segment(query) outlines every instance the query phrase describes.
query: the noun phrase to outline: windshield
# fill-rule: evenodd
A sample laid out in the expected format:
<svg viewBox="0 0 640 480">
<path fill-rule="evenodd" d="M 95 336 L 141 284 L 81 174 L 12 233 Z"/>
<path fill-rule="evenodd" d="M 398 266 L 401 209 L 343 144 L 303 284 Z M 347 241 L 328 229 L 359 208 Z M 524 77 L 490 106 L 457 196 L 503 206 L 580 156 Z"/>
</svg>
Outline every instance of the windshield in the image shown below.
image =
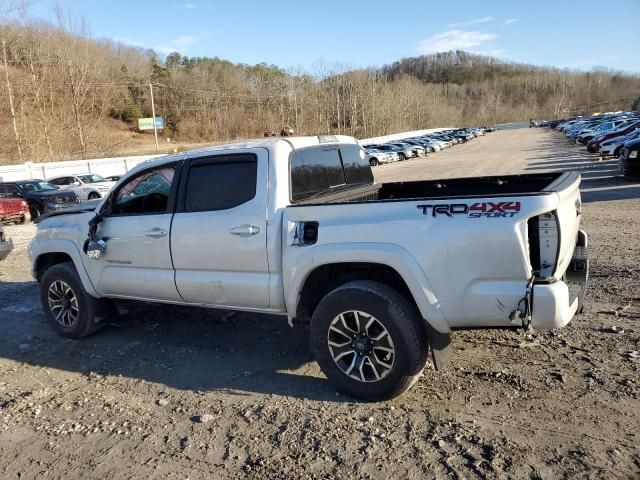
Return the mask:
<svg viewBox="0 0 640 480">
<path fill-rule="evenodd" d="M 79 175 L 78 178 L 84 183 L 91 183 L 106 182 L 107 180 L 103 177 L 99 175 L 91 174 L 87 175 Z"/>
<path fill-rule="evenodd" d="M 59 188 L 54 185 L 47 182 L 34 182 L 30 183 L 25 183 L 20 185 L 24 192 L 36 192 L 56 190 Z"/>
</svg>

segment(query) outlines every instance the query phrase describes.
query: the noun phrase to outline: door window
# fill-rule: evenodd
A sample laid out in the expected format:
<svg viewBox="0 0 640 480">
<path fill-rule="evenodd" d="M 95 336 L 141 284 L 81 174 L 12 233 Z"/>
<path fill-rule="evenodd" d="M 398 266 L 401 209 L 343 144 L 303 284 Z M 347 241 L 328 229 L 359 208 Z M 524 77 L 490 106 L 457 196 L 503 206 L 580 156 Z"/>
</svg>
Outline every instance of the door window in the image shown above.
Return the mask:
<svg viewBox="0 0 640 480">
<path fill-rule="evenodd" d="M 138 215 L 166 213 L 168 208 L 170 194 L 175 172 L 175 166 L 164 166 L 156 169 L 149 170 L 131 179 L 126 183 L 116 192 L 111 211 L 111 215 Z"/>
<path fill-rule="evenodd" d="M 75 179 L 74 177 L 62 177 L 60 178 L 54 179 L 49 181 L 49 183 L 51 183 L 55 185 L 64 186 L 72 185 L 74 183 Z"/>
<path fill-rule="evenodd" d="M 257 160 L 253 154 L 240 154 L 210 158 L 193 161 L 190 167 L 185 189 L 184 212 L 190 212 L 226 210 L 243 204 L 254 198 L 256 193 L 257 173 Z"/>
</svg>

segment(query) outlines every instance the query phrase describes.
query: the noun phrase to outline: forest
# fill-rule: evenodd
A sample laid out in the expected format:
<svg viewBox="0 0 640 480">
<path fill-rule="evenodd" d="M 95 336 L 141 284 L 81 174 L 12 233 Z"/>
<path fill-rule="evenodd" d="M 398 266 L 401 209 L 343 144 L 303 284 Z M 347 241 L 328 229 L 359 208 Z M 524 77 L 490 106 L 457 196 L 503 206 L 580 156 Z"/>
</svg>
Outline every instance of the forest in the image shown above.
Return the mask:
<svg viewBox="0 0 640 480">
<path fill-rule="evenodd" d="M 559 118 L 594 112 L 638 108 L 640 93 L 640 75 L 598 69 L 587 72 L 519 64 L 459 51 L 403 59 L 389 65 L 366 69 L 318 62 L 310 72 L 290 70 L 267 64 L 245 65 L 214 57 L 188 57 L 176 52 L 163 56 L 153 51 L 92 37 L 86 24 L 58 10 L 55 24 L 35 20 L 26 13 L 0 16 L 0 164 L 101 157 L 149 150 L 154 135 L 137 131 L 137 118 L 151 116 L 150 83 L 153 87 L 156 113 L 166 120 L 161 136 L 162 144 L 214 142 L 262 136 L 266 130 L 278 131 L 287 124 L 299 134 L 347 134 L 362 138 L 421 128 L 488 125 L 538 118 Z"/>
</svg>

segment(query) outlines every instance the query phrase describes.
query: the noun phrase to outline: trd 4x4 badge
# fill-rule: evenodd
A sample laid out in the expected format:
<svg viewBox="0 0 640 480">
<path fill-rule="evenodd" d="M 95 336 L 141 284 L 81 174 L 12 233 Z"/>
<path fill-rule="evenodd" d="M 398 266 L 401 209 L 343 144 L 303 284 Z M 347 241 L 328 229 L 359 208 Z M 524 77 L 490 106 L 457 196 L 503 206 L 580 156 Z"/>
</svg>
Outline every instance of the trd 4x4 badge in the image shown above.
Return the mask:
<svg viewBox="0 0 640 480">
<path fill-rule="evenodd" d="M 439 215 L 445 215 L 449 217 L 456 215 L 464 215 L 470 218 L 480 218 L 484 217 L 491 218 L 505 218 L 514 217 L 520 210 L 521 206 L 520 202 L 478 202 L 470 205 L 465 203 L 431 205 L 427 204 L 417 206 L 418 209 L 422 210 L 423 215 L 431 215 L 436 218 Z"/>
</svg>

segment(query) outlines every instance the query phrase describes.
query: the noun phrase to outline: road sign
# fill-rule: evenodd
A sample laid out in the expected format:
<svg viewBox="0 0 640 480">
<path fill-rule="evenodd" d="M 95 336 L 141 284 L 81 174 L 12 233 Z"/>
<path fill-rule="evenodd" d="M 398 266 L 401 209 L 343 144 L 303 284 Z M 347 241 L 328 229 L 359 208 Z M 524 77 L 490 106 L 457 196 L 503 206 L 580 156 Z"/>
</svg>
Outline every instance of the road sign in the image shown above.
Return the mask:
<svg viewBox="0 0 640 480">
<path fill-rule="evenodd" d="M 138 118 L 138 126 L 139 130 L 150 130 L 154 129 L 154 125 L 153 118 L 149 117 L 150 118 Z M 163 117 L 157 116 L 155 118 L 155 128 L 160 129 L 164 129 L 164 121 Z"/>
</svg>

